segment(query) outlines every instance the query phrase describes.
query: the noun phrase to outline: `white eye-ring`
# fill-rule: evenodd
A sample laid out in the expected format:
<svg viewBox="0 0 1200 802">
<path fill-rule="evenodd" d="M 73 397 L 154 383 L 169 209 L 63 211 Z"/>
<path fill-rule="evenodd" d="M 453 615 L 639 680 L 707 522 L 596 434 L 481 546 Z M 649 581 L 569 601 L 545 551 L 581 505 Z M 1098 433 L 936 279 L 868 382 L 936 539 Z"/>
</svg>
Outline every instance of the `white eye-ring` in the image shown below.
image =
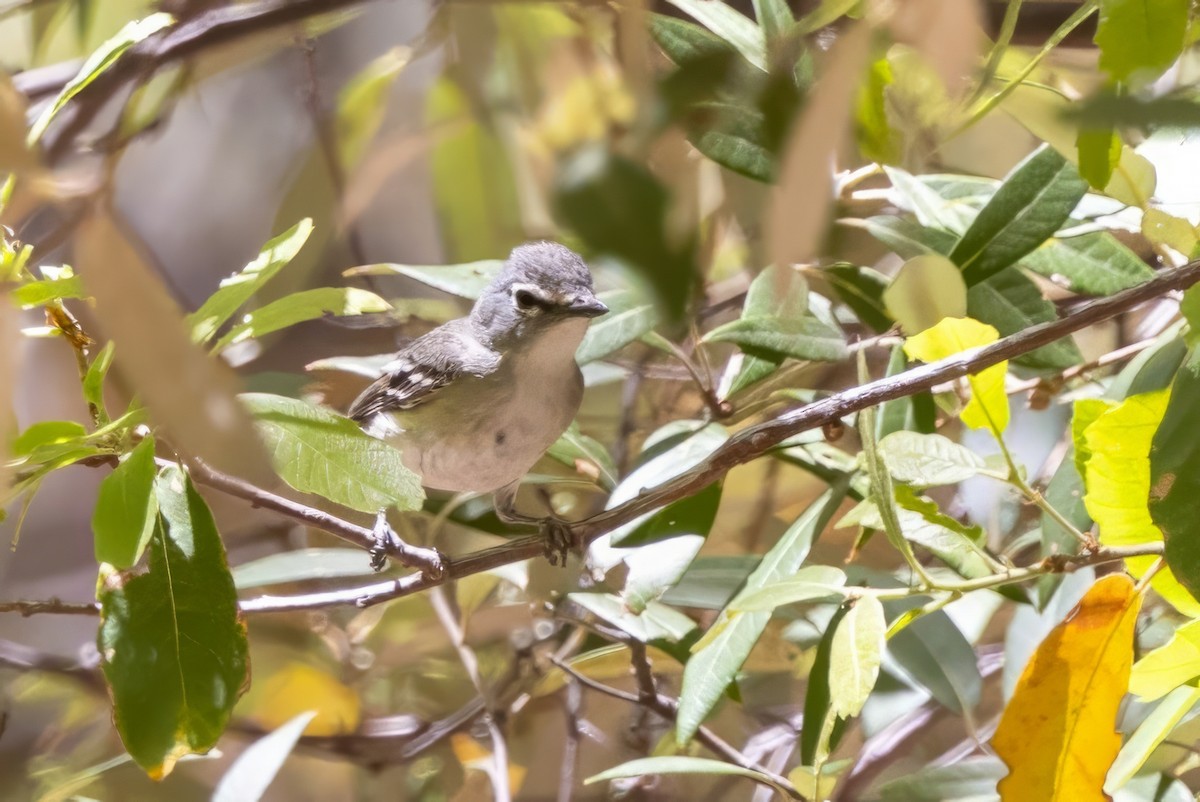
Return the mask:
<svg viewBox="0 0 1200 802">
<path fill-rule="evenodd" d="M 545 306 L 545 300 L 536 292 L 525 287 L 514 287 L 513 294 L 514 302 L 519 309 L 524 312 L 534 312 L 539 310 Z"/>
</svg>

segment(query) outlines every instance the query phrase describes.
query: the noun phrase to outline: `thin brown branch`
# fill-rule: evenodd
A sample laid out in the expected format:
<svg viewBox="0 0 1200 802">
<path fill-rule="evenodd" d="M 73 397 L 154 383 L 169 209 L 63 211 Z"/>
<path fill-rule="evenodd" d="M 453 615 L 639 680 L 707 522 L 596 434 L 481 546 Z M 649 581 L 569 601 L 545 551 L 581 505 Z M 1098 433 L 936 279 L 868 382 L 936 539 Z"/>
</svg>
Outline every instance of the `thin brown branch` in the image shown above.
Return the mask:
<svg viewBox="0 0 1200 802">
<path fill-rule="evenodd" d="M 25 617 L 40 614 L 78 615 L 93 616 L 99 615 L 100 609 L 99 604 L 95 602 L 87 603 L 76 603 L 64 602 L 55 597 L 48 600 L 21 600 L 0 602 L 0 613 L 16 612 Z"/>
</svg>

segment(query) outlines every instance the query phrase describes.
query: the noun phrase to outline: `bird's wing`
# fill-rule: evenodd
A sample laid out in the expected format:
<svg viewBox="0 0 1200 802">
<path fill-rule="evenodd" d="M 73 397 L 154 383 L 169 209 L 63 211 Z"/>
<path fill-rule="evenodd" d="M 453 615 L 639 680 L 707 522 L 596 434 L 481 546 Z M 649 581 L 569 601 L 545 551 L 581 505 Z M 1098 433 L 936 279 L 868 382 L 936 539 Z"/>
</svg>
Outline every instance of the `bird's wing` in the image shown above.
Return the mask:
<svg viewBox="0 0 1200 802">
<path fill-rule="evenodd" d="M 473 336 L 463 321 L 454 321 L 425 334 L 397 353 L 395 359 L 385 367 L 383 375 L 369 386 L 352 404 L 348 416 L 361 423 L 369 421 L 378 414 L 411 409 L 428 401 L 436 391 L 464 374 L 483 375 L 495 368 L 499 361 L 499 356 Z"/>
</svg>

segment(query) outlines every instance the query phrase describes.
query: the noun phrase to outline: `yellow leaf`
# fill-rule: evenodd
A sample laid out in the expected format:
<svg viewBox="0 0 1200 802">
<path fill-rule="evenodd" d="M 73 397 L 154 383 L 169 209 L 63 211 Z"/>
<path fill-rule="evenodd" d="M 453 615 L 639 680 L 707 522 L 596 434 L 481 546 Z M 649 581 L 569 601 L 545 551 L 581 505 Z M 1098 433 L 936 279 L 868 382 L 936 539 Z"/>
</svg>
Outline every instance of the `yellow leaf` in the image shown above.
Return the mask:
<svg viewBox="0 0 1200 802">
<path fill-rule="evenodd" d="M 311 666 L 299 663 L 290 663 L 267 680 L 255 705 L 254 720 L 267 730 L 274 730 L 301 713 L 316 710 L 316 715 L 304 730 L 305 735 L 327 736 L 349 733 L 357 729 L 360 718 L 360 702 L 356 693 L 332 676 Z"/>
<path fill-rule="evenodd" d="M 1157 209 L 1150 208 L 1144 212 L 1141 230 L 1143 235 L 1152 242 L 1167 245 L 1187 257 L 1191 254 L 1197 243 L 1197 229 L 1189 222 Z"/>
<path fill-rule="evenodd" d="M 1158 699 L 1178 687 L 1200 677 L 1200 621 L 1191 621 L 1180 627 L 1166 644 L 1148 653 L 1133 667 L 1129 690 L 1146 701 Z"/>
<path fill-rule="evenodd" d="M 1086 489 L 1084 502 L 1089 514 L 1099 527 L 1100 540 L 1106 546 L 1130 546 L 1163 541 L 1163 535 L 1151 518 L 1148 506 L 1151 478 L 1149 454 L 1152 440 L 1165 411 L 1169 397 L 1169 389 L 1130 397 L 1120 404 L 1100 413 L 1083 431 L 1082 442 L 1086 450 L 1083 475 Z M 1189 617 L 1200 617 L 1200 604 L 1181 585 L 1165 565 L 1152 579 L 1151 585 L 1165 600 Z M 1145 556 L 1126 560 L 1126 567 L 1138 578 L 1156 562 L 1157 557 Z"/>
<path fill-rule="evenodd" d="M 909 338 L 903 348 L 909 357 L 931 363 L 965 351 L 995 342 L 999 336 L 996 328 L 970 318 L 944 318 L 935 326 Z M 961 414 L 962 422 L 972 428 L 988 428 L 999 438 L 1007 426 L 1009 418 L 1008 401 L 1004 385 L 1007 368 L 1007 360 L 968 377 L 973 396 Z"/>
<path fill-rule="evenodd" d="M 494 755 L 466 733 L 456 733 L 450 737 L 451 749 L 459 763 L 465 768 L 489 772 L 493 769 Z M 507 766 L 510 792 L 514 794 L 520 789 L 526 774 L 527 770 L 524 766 L 510 762 Z"/>
<path fill-rule="evenodd" d="M 1024 670 L 993 739 L 992 746 L 1011 771 L 997 786 L 1002 802 L 1036 800 L 1043 802 L 1108 802 L 1103 789 L 1105 778 L 1120 749 L 1121 739 L 1115 728 L 1118 708 L 1128 686 L 1133 654 L 1134 629 L 1141 599 L 1128 575 L 1108 575 L 1095 583 L 1072 612 L 1043 641 Z"/>
</svg>

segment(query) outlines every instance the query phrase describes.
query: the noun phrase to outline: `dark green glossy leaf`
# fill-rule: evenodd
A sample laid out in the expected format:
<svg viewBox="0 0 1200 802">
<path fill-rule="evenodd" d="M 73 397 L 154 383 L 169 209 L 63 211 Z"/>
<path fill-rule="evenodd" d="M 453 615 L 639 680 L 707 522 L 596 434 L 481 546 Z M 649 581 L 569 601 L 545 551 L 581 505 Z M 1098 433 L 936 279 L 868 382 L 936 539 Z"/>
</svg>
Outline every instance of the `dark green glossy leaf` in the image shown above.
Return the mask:
<svg viewBox="0 0 1200 802">
<path fill-rule="evenodd" d="M 1002 337 L 1017 333 L 1037 324 L 1053 320 L 1057 317 L 1054 305 L 1044 298 L 1037 286 L 1017 269 L 1004 270 L 968 290 L 968 314 L 974 318 L 994 326 Z M 1082 357 L 1073 340 L 1066 337 L 1014 360 L 1019 364 L 1034 368 L 1065 369 L 1082 361 Z"/>
<path fill-rule="evenodd" d="M 771 616 L 770 612 L 736 613 L 724 612 L 712 626 L 715 636 L 706 635 L 702 641 L 705 645 L 693 654 L 685 669 L 676 726 L 676 742 L 682 744 L 687 743 L 732 681 L 765 628 Z M 835 488 L 827 491 L 814 501 L 780 538 L 745 582 L 742 593 L 747 594 L 795 572 L 806 557 L 813 542 L 832 517 L 845 494 L 845 488 Z"/>
<path fill-rule="evenodd" d="M 1116 81 L 1127 81 L 1133 77 L 1143 84 L 1154 79 L 1174 63 L 1179 56 L 1184 44 L 1190 5 L 1189 0 L 1100 0 L 1100 13 L 1094 41 L 1100 50 L 1099 65 Z"/>
<path fill-rule="evenodd" d="M 224 730 L 233 707 L 248 681 L 248 651 L 244 626 L 239 619 L 234 585 L 226 564 L 222 544 L 207 506 L 180 468 L 166 468 L 156 483 L 159 517 L 150 545 L 148 570 L 141 575 L 111 571 L 102 572 L 97 596 L 102 610 L 98 641 L 103 671 L 113 700 L 114 720 L 128 753 L 153 778 L 165 776 L 182 755 L 211 750 Z"/>
<path fill-rule="evenodd" d="M 419 477 L 403 465 L 400 452 L 383 442 L 364 433 L 354 422 L 333 412 L 296 399 L 266 394 L 242 394 L 239 398 L 255 417 L 258 430 L 280 476 L 296 490 L 318 494 L 336 503 L 365 512 L 376 512 L 394 505 L 399 510 L 419 509 L 424 497 Z"/>
<path fill-rule="evenodd" d="M 157 517 L 157 501 L 153 486 L 156 474 L 154 438 L 147 436 L 117 466 L 100 484 L 92 519 L 96 560 L 100 563 L 107 563 L 120 570 L 130 568 L 137 563 L 154 530 Z"/>
<path fill-rule="evenodd" d="M 1107 232 L 1094 232 L 1075 237 L 1049 240 L 1021 260 L 1021 265 L 1047 278 L 1060 277 L 1067 279 L 1067 287 L 1077 293 L 1102 296 L 1109 295 L 1153 278 L 1153 270 L 1132 251 Z"/>
<path fill-rule="evenodd" d="M 306 218 L 264 245 L 257 258 L 238 273 L 222 281 L 219 287 L 198 310 L 187 317 L 187 322 L 191 329 L 192 340 L 197 343 L 205 343 L 259 290 L 296 256 L 313 230 L 312 221 Z"/>
<path fill-rule="evenodd" d="M 980 212 L 949 255 L 962 269 L 967 286 L 976 285 L 1023 258 L 1050 237 L 1061 227 L 1087 190 L 1087 183 L 1081 179 L 1075 167 L 1050 146 L 1043 146 L 1015 168 Z"/>
<path fill-rule="evenodd" d="M 1195 597 L 1200 599 L 1200 518 L 1196 513 L 1196 501 L 1200 496 L 1200 440 L 1196 436 L 1200 428 L 1200 376 L 1187 365 L 1176 372 L 1166 412 L 1154 436 L 1150 453 L 1151 483 L 1149 506 L 1152 519 L 1163 533 L 1167 565 L 1178 580 Z"/>
</svg>

